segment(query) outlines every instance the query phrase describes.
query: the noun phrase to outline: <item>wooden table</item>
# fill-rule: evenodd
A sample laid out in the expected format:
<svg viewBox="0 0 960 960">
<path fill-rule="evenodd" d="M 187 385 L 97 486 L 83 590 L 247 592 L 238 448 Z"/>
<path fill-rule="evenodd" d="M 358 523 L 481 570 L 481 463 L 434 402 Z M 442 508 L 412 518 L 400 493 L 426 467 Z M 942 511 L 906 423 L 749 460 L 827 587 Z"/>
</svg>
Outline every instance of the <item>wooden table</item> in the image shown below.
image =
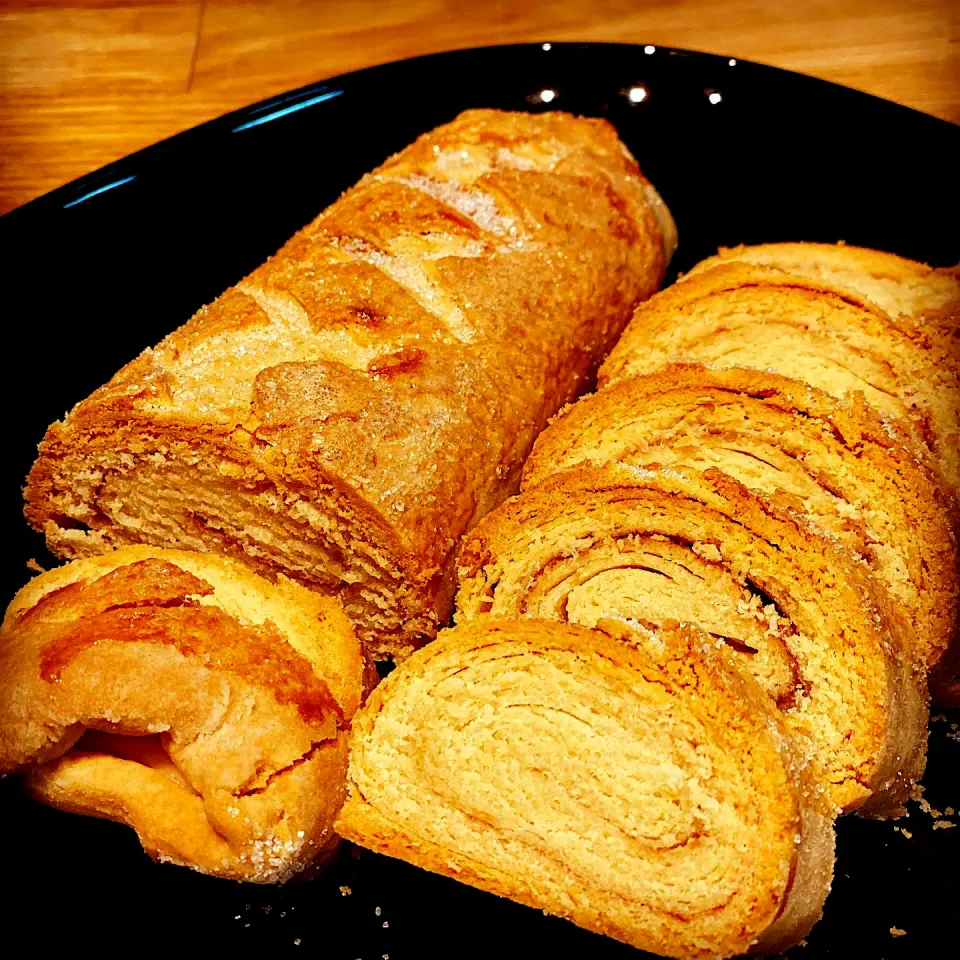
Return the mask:
<svg viewBox="0 0 960 960">
<path fill-rule="evenodd" d="M 10 209 L 65 182 L 182 129 L 280 91 L 363 66 L 437 50 L 527 40 L 608 40 L 679 46 L 761 61 L 847 84 L 954 121 L 960 121 L 960 5 L 949 0 L 792 0 L 772 5 L 740 0 L 525 0 L 155 0 L 2 0 L 0 7 L 0 213 Z"/>
</svg>

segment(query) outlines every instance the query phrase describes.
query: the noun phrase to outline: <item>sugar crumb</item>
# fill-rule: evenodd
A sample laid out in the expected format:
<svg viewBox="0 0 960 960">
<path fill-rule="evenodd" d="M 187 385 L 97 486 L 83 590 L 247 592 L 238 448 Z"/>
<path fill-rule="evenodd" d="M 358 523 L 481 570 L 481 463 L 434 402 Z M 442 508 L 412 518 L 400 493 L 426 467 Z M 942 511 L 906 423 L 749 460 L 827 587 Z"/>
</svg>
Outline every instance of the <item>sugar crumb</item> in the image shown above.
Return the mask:
<svg viewBox="0 0 960 960">
<path fill-rule="evenodd" d="M 947 829 L 951 828 L 956 827 L 956 823 L 951 821 L 945 820 L 940 819 L 935 821 L 933 825 L 933 830 L 942 829 Z"/>
<path fill-rule="evenodd" d="M 349 886 L 341 885 L 339 888 L 342 896 L 348 896 L 352 894 L 352 890 Z"/>
<path fill-rule="evenodd" d="M 906 935 L 907 931 L 904 930 L 895 926 L 892 926 L 889 931 L 891 936 L 896 937 L 901 937 Z"/>
</svg>

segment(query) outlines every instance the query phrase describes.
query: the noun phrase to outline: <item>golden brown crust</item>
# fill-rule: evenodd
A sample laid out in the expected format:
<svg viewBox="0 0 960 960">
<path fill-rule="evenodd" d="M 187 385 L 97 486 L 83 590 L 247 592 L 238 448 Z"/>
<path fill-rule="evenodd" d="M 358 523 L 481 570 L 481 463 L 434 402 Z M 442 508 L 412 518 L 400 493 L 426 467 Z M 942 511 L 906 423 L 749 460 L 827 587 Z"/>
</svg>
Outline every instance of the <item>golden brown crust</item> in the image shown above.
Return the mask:
<svg viewBox="0 0 960 960">
<path fill-rule="evenodd" d="M 61 809 L 119 820 L 133 826 L 150 854 L 220 876 L 263 882 L 281 881 L 336 845 L 332 822 L 343 796 L 347 730 L 361 694 L 363 665 L 353 628 L 334 600 L 319 597 L 288 581 L 272 586 L 236 562 L 180 551 L 136 547 L 73 563 L 39 576 L 20 591 L 9 606 L 0 635 L 0 773 L 22 772 L 32 795 Z"/>
<path fill-rule="evenodd" d="M 464 542 L 459 561 L 458 623 L 483 615 L 549 617 L 592 625 L 605 616 L 652 623 L 673 619 L 693 622 L 739 653 L 738 660 L 777 702 L 791 731 L 806 738 L 823 771 L 822 786 L 836 806 L 882 814 L 896 810 L 923 769 L 926 737 L 925 673 L 913 664 L 910 626 L 894 612 L 862 563 L 809 528 L 803 518 L 776 506 L 718 471 L 650 471 L 618 465 L 597 469 L 578 468 L 556 476 L 523 492 L 485 519 Z"/>
<path fill-rule="evenodd" d="M 537 908 L 659 954 L 686 959 L 780 950 L 800 939 L 820 915 L 833 868 L 832 820 L 768 699 L 697 632 L 672 626 L 655 635 L 612 622 L 602 625 L 612 634 L 546 621 L 484 618 L 442 632 L 436 641 L 404 662 L 372 695 L 357 717 L 351 739 L 349 794 L 336 827 L 353 842 Z"/>
<path fill-rule="evenodd" d="M 640 308 L 600 372 L 601 387 L 629 375 L 650 373 L 672 362 L 700 362 L 712 367 L 749 367 L 768 370 L 806 382 L 839 399 L 859 393 L 884 417 L 906 422 L 935 455 L 939 468 L 954 493 L 960 488 L 960 382 L 956 355 L 960 341 L 954 334 L 947 336 L 940 324 L 928 324 L 911 314 L 891 317 L 859 292 L 824 279 L 733 259 L 694 272 Z"/>
<path fill-rule="evenodd" d="M 714 370 L 698 364 L 676 364 L 650 375 L 627 378 L 571 406 L 541 434 L 524 469 L 524 489 L 579 464 L 598 466 L 618 462 L 649 468 L 718 468 L 808 520 L 863 558 L 916 628 L 919 664 L 929 670 L 945 655 L 956 634 L 960 609 L 955 505 L 932 471 L 929 454 L 861 403 L 843 403 L 806 384 L 768 372 L 748 369 Z"/>
<path fill-rule="evenodd" d="M 606 121 L 478 110 L 426 135 L 362 180 L 253 273 L 119 373 L 47 432 L 27 485 L 27 517 L 61 556 L 84 556 L 130 542 L 189 547 L 236 556 L 269 577 L 281 571 L 313 589 L 340 595 L 369 649 L 379 656 L 402 651 L 432 636 L 451 608 L 453 556 L 460 535 L 515 488 L 523 459 L 549 415 L 584 388 L 638 301 L 656 290 L 671 250 L 669 217 Z"/>
</svg>

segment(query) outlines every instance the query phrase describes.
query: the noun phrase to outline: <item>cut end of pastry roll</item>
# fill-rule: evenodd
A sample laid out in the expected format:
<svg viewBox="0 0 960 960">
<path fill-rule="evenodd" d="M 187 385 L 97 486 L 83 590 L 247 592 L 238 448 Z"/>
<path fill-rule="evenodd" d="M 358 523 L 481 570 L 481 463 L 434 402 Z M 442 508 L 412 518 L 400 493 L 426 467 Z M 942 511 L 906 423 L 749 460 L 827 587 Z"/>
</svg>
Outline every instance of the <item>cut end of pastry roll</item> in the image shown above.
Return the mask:
<svg viewBox="0 0 960 960">
<path fill-rule="evenodd" d="M 781 719 L 761 691 L 731 668 L 701 633 L 687 629 L 631 632 L 624 624 L 607 624 L 620 639 L 569 624 L 487 617 L 443 631 L 435 642 L 406 660 L 377 688 L 354 720 L 347 798 L 336 827 L 343 836 L 363 846 L 537 908 L 654 953 L 691 960 L 781 950 L 803 937 L 820 915 L 834 866 L 832 821 L 793 748 Z"/>
<path fill-rule="evenodd" d="M 451 612 L 455 550 L 463 532 L 516 489 L 522 463 L 549 416 L 588 386 L 637 302 L 657 290 L 675 241 L 669 214 L 608 122 L 553 113 L 535 115 L 476 109 L 425 135 L 360 181 L 259 268 L 137 359 L 47 431 L 26 487 L 26 516 L 57 555 L 75 559 L 137 542 L 234 556 L 271 580 L 282 574 L 313 590 L 340 598 L 368 653 L 378 659 L 400 655 L 432 638 Z"/>
<path fill-rule="evenodd" d="M 805 382 L 839 399 L 859 394 L 886 419 L 902 420 L 933 453 L 941 472 L 955 494 L 960 487 L 960 385 L 955 357 L 960 339 L 934 326 L 928 328 L 909 319 L 894 319 L 858 292 L 833 286 L 827 281 L 789 273 L 771 266 L 735 261 L 697 270 L 641 306 L 600 372 L 601 387 L 628 376 L 652 373 L 673 362 L 697 362 L 716 368 L 745 367 L 773 372 Z"/>
<path fill-rule="evenodd" d="M 790 731 L 806 739 L 810 753 L 822 769 L 820 786 L 835 807 L 884 815 L 898 810 L 924 766 L 926 735 L 926 674 L 914 662 L 908 625 L 897 616 L 861 561 L 813 531 L 802 517 L 777 507 L 719 471 L 655 471 L 618 465 L 597 469 L 578 468 L 529 488 L 482 521 L 465 541 L 459 560 L 458 623 L 483 615 L 549 618 L 592 626 L 609 617 L 657 624 L 676 620 L 700 626 L 720 646 L 731 646 L 742 669 L 753 677 L 780 708 Z"/>
<path fill-rule="evenodd" d="M 236 562 L 180 551 L 135 547 L 69 564 L 38 576 L 14 597 L 0 630 L 0 773 L 22 772 L 29 793 L 62 810 L 124 822 L 135 829 L 150 856 L 218 876 L 258 882 L 280 882 L 337 846 L 332 824 L 343 798 L 347 731 L 361 695 L 363 667 L 358 641 L 340 605 L 284 579 L 272 585 Z"/>
<path fill-rule="evenodd" d="M 892 427 L 862 403 L 844 403 L 804 383 L 764 371 L 745 369 L 713 370 L 698 364 L 677 364 L 650 375 L 626 378 L 570 407 L 541 434 L 524 468 L 524 489 L 577 465 L 601 466 L 618 462 L 640 467 L 706 470 L 713 466 L 808 519 L 812 525 L 863 558 L 916 629 L 918 663 L 929 670 L 943 658 L 957 634 L 960 605 L 955 503 L 939 483 L 926 450 Z"/>
</svg>

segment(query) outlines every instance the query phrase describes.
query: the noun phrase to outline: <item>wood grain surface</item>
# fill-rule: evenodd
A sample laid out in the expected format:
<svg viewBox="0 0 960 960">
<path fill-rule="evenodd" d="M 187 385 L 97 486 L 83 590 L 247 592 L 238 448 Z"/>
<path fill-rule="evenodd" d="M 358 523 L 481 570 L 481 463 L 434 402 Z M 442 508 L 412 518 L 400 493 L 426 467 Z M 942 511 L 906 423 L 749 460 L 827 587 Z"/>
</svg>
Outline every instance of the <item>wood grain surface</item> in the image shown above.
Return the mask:
<svg viewBox="0 0 960 960">
<path fill-rule="evenodd" d="M 604 40 L 672 45 L 757 60 L 853 86 L 956 122 L 960 120 L 960 4 L 947 0 L 809 0 L 765 4 L 741 0 L 407 0 L 0 0 L 0 212 L 6 211 L 65 182 L 188 127 L 267 96 L 352 69 L 432 51 L 507 42 L 559 40 Z"/>
</svg>

